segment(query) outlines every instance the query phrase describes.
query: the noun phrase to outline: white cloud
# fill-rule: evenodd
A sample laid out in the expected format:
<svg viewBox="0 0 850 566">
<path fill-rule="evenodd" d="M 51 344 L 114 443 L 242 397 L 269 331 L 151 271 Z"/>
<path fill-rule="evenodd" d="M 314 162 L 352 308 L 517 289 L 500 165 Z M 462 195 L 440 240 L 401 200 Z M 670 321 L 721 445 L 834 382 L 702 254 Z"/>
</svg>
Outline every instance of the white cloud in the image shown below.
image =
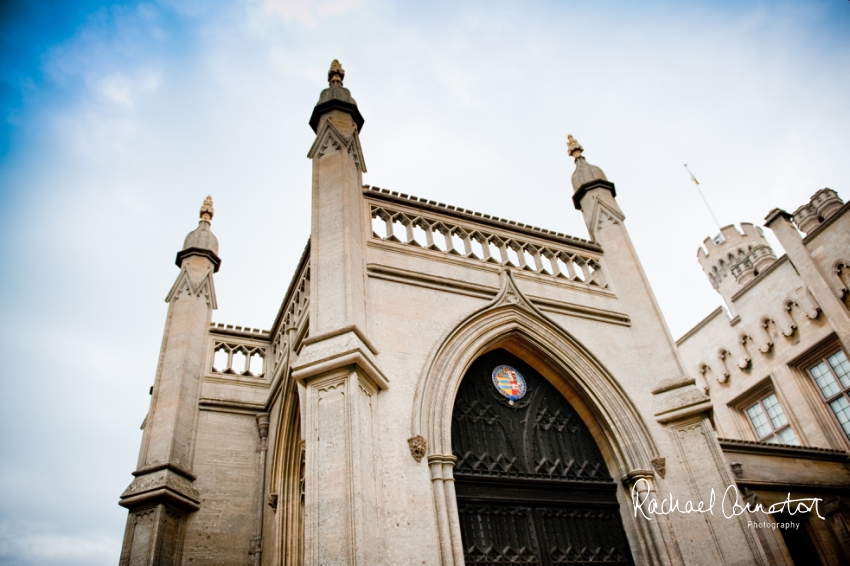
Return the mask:
<svg viewBox="0 0 850 566">
<path fill-rule="evenodd" d="M 161 78 L 161 72 L 154 70 L 137 70 L 129 73 L 114 72 L 107 75 L 95 82 L 94 89 L 101 98 L 121 107 L 130 109 L 134 107 L 136 99 L 141 93 L 149 93 L 155 90 L 160 86 Z"/>
<path fill-rule="evenodd" d="M 121 106 L 132 108 L 134 104 L 131 95 L 131 88 L 129 83 L 124 76 L 119 73 L 113 73 L 100 80 L 98 84 L 98 90 L 101 96 L 107 100 Z"/>
<path fill-rule="evenodd" d="M 30 525 L 26 527 L 14 526 L 7 523 L 0 523 L 0 559 L 13 558 L 24 563 L 43 564 L 59 559 L 63 563 L 100 564 L 105 560 L 115 558 L 120 550 L 121 541 L 98 534 L 88 534 L 70 535 L 55 533 L 56 527 L 51 528 L 44 525 Z"/>
<path fill-rule="evenodd" d="M 286 22 L 294 20 L 311 27 L 315 26 L 316 20 L 333 16 L 341 16 L 362 6 L 361 0 L 265 0 L 264 7 L 266 12 L 277 14 Z"/>
</svg>

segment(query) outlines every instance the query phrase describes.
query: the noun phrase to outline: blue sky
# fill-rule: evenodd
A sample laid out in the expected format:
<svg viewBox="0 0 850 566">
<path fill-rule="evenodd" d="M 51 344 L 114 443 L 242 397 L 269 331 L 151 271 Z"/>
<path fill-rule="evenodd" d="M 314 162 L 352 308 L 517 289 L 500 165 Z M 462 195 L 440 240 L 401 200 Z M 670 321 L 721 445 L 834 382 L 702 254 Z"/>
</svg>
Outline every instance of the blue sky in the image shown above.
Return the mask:
<svg viewBox="0 0 850 566">
<path fill-rule="evenodd" d="M 0 398 L 0 564 L 116 564 L 126 514 L 115 502 L 132 477 L 166 311 L 164 298 L 178 272 L 173 260 L 207 193 L 215 199 L 213 230 L 221 242 L 217 322 L 269 328 L 309 232 L 310 163 L 305 157 L 314 136 L 307 123 L 332 59 L 339 58 L 366 122 L 361 138 L 371 184 L 585 237 L 582 216 L 571 207 L 566 134 L 576 135 L 587 157 L 614 181 L 630 232 L 675 337 L 680 335 L 721 303 L 695 261 L 697 245 L 716 231 L 682 165 L 689 162 L 722 224 L 760 221 L 774 205 L 793 210 L 826 185 L 850 199 L 850 2 L 465 2 L 399 3 L 365 0 L 189 1 L 135 2 L 4 2 L 0 27 L 0 332 L 6 351 Z"/>
</svg>

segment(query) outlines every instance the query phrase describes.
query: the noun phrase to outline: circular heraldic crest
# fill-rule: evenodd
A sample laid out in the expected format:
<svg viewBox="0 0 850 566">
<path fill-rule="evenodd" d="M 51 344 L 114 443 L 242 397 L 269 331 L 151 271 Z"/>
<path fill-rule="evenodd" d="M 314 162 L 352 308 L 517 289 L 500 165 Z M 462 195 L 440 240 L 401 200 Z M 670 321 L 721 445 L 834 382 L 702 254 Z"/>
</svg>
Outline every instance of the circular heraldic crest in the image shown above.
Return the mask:
<svg viewBox="0 0 850 566">
<path fill-rule="evenodd" d="M 492 379 L 496 388 L 502 395 L 508 399 L 511 404 L 524 396 L 526 392 L 526 382 L 522 375 L 517 370 L 510 366 L 506 365 L 499 365 L 492 371 Z"/>
</svg>

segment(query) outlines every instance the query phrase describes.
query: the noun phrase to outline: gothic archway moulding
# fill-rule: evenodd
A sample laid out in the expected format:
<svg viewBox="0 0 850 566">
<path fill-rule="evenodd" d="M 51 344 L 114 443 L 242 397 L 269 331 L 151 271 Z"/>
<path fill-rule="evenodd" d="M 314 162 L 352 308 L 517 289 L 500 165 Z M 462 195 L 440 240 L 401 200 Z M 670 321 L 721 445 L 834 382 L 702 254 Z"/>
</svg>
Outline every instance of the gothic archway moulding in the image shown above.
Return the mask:
<svg viewBox="0 0 850 566">
<path fill-rule="evenodd" d="M 273 552 L 272 563 L 281 566 L 299 566 L 303 564 L 304 522 L 304 512 L 303 489 L 305 451 L 300 386 L 292 382 L 291 373 L 285 372 L 282 377 L 285 385 L 277 391 L 281 399 L 275 415 L 274 449 L 268 488 L 265 492 L 269 494 L 265 503 L 274 510 L 274 544 L 268 544 L 268 550 Z"/>
<path fill-rule="evenodd" d="M 518 289 L 510 270 L 501 272 L 500 291 L 490 303 L 465 318 L 444 336 L 429 358 L 417 385 L 411 426 L 412 438 L 424 438 L 425 450 L 430 468 L 443 566 L 463 565 L 464 561 L 453 476 L 454 458 L 451 447 L 452 412 L 457 391 L 468 367 L 481 354 L 500 346 L 529 353 L 544 367 L 544 377 L 561 381 L 553 384 L 561 390 L 574 391 L 586 409 L 581 417 L 593 420 L 587 423 L 602 451 L 613 477 L 618 477 L 628 484 L 642 477 L 656 483 L 652 461 L 659 456 L 656 445 L 638 411 L 621 387 L 600 362 L 563 328 L 540 312 Z M 641 539 L 630 542 L 643 550 L 650 563 L 669 563 L 670 558 L 664 550 L 656 520 L 651 528 L 636 524 L 626 530 Z"/>
</svg>

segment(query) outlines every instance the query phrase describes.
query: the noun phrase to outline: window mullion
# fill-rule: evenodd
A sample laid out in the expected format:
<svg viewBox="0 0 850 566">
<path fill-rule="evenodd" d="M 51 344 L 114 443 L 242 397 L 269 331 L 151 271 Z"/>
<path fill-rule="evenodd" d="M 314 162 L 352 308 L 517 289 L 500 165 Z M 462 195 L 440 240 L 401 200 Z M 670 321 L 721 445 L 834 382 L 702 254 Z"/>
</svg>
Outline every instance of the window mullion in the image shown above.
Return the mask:
<svg viewBox="0 0 850 566">
<path fill-rule="evenodd" d="M 764 399 L 759 399 L 758 404 L 760 405 L 766 420 L 766 422 L 770 428 L 771 432 L 764 437 L 766 438 L 776 435 L 776 430 L 773 424 L 773 421 L 767 408 L 763 403 Z"/>
</svg>

